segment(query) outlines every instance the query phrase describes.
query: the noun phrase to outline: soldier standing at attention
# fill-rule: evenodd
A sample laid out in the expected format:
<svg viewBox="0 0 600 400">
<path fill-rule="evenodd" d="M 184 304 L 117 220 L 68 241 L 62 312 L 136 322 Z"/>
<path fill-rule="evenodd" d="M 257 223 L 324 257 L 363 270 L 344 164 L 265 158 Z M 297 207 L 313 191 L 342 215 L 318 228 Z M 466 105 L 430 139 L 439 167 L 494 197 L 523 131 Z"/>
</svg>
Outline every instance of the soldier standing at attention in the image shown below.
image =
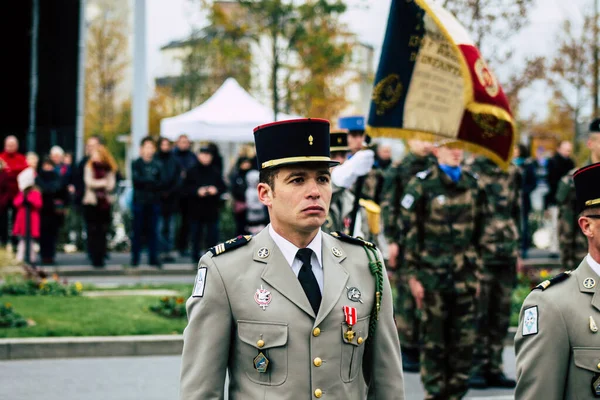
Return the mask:
<svg viewBox="0 0 600 400">
<path fill-rule="evenodd" d="M 426 400 L 453 400 L 462 398 L 468 390 L 468 383 L 475 340 L 476 301 L 482 269 L 479 253 L 479 244 L 484 216 L 485 194 L 472 174 L 462 169 L 463 150 L 454 147 L 455 142 L 446 141 L 437 144 L 433 151 L 437 159 L 437 165 L 419 174 L 408 183 L 401 204 L 404 218 L 410 221 L 405 243 L 405 257 L 404 264 L 411 292 L 421 313 L 420 336 L 422 345 L 420 351 L 421 377 L 426 393 Z"/>
<path fill-rule="evenodd" d="M 527 296 L 521 309 L 515 342 L 517 383 L 514 398 L 521 400 L 537 400 L 588 399 L 600 397 L 600 354 L 598 326 L 600 319 L 600 214 L 600 162 L 580 169 L 573 176 L 576 193 L 576 210 L 579 227 L 588 240 L 588 252 L 575 271 L 568 271 L 540 284 Z"/>
<path fill-rule="evenodd" d="M 510 323 L 512 292 L 516 284 L 519 240 L 520 212 L 520 173 L 517 167 L 511 164 L 506 172 L 486 157 L 478 156 L 468 168 L 478 176 L 480 185 L 484 188 L 490 214 L 486 220 L 483 233 L 481 250 L 484 268 L 478 305 L 477 325 L 478 329 L 473 364 L 473 373 L 469 382 L 470 387 L 475 388 L 499 387 L 510 388 L 515 387 L 515 381 L 506 377 L 503 371 L 503 356 L 504 342 Z"/>
<path fill-rule="evenodd" d="M 574 169 L 562 178 L 558 186 L 556 196 L 556 200 L 559 207 L 559 218 L 558 229 L 561 258 L 562 267 L 566 270 L 573 270 L 578 266 L 581 260 L 587 253 L 587 238 L 581 231 L 578 225 L 578 216 L 575 211 L 576 199 L 573 177 Z M 590 158 L 585 165 L 600 162 L 600 117 L 591 123 L 589 129 L 589 136 L 587 142 L 587 146 L 590 151 Z"/>
<path fill-rule="evenodd" d="M 425 171 L 436 164 L 435 158 L 431 154 L 431 143 L 414 139 L 408 141 L 409 152 L 400 163 L 391 167 L 386 175 L 383 193 L 382 210 L 384 221 L 386 239 L 389 245 L 388 269 L 396 270 L 396 282 L 398 290 L 396 306 L 396 318 L 399 336 L 402 347 L 403 370 L 409 372 L 419 372 L 419 317 L 416 310 L 415 301 L 408 286 L 406 271 L 398 267 L 403 258 L 404 238 L 403 234 L 408 228 L 408 221 L 402 221 L 401 200 L 408 182 L 419 172 Z"/>
<path fill-rule="evenodd" d="M 260 168 L 259 199 L 268 209 L 271 223 L 254 237 L 241 236 L 214 247 L 201 258 L 192 297 L 187 302 L 188 323 L 184 335 L 180 396 L 182 400 L 223 399 L 226 372 L 229 377 L 229 399 L 383 399 L 387 400 L 404 399 L 403 377 L 399 344 L 394 323 L 391 290 L 378 250 L 370 243 L 340 233 L 329 235 L 320 231 L 328 212 L 332 193 L 329 168 L 338 163 L 330 159 L 329 122 L 321 119 L 299 119 L 258 126 L 254 131 L 258 162 Z"/>
</svg>

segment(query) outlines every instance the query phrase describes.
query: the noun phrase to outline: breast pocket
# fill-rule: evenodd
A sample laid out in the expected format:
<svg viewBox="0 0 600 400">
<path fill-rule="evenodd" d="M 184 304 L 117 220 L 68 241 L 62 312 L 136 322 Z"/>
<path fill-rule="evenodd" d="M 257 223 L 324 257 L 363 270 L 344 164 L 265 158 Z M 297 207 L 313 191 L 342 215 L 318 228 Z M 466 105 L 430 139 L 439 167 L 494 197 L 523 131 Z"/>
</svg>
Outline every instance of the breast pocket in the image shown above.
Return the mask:
<svg viewBox="0 0 600 400">
<path fill-rule="evenodd" d="M 288 353 L 287 349 L 288 333 L 288 327 L 287 323 L 253 321 L 238 321 L 238 337 L 241 342 L 238 351 L 238 359 L 243 365 L 243 369 L 250 380 L 255 383 L 270 386 L 275 386 L 283 384 L 286 381 L 288 372 Z M 255 367 L 254 360 L 261 352 L 268 361 L 266 372 L 259 372 Z"/>
<path fill-rule="evenodd" d="M 573 350 L 573 360 L 576 367 L 571 371 L 569 379 L 569 386 L 577 388 L 588 387 L 591 392 L 592 388 L 592 382 L 595 375 L 600 374 L 600 347 L 587 348 L 575 347 Z"/>
<path fill-rule="evenodd" d="M 356 325 L 353 328 L 354 336 L 351 340 L 345 335 L 348 330 L 348 326 L 344 323 L 342 324 L 341 329 L 342 344 L 341 347 L 341 378 L 343 382 L 352 382 L 358 375 L 358 373 L 361 368 L 365 346 L 368 337 L 369 323 L 369 315 L 357 321 Z"/>
</svg>

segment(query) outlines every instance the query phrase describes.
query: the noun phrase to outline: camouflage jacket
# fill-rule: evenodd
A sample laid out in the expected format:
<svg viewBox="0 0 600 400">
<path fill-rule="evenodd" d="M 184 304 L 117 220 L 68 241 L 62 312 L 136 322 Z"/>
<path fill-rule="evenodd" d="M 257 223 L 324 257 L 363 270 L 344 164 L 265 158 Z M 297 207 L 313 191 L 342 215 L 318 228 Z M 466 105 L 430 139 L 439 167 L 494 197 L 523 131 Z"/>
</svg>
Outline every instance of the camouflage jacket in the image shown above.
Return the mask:
<svg viewBox="0 0 600 400">
<path fill-rule="evenodd" d="M 520 232 L 520 198 L 521 176 L 519 169 L 515 165 L 510 165 L 508 171 L 504 171 L 493 162 L 485 157 L 478 157 L 467 168 L 478 176 L 479 184 L 485 191 L 486 195 L 488 215 L 485 224 L 481 241 L 481 254 L 485 266 L 503 265 L 507 263 L 516 262 L 518 255 Z"/>
<path fill-rule="evenodd" d="M 408 277 L 416 277 L 423 285 L 426 290 L 454 290 L 459 293 L 473 292 L 478 281 L 482 276 L 482 263 L 479 255 L 482 226 L 486 216 L 486 205 L 485 192 L 479 185 L 477 179 L 471 172 L 464 170 L 458 182 L 454 183 L 437 165 L 428 170 L 419 173 L 408 184 L 401 202 L 403 218 L 409 221 L 409 225 L 404 243 L 405 249 L 404 267 Z"/>
<path fill-rule="evenodd" d="M 435 158 L 431 156 L 420 157 L 408 152 L 401 162 L 393 166 L 387 171 L 383 188 L 382 203 L 382 216 L 384 223 L 384 232 L 388 242 L 400 243 L 402 238 L 403 226 L 401 207 L 401 201 L 406 187 L 411 179 L 419 172 L 424 171 L 435 165 Z"/>
<path fill-rule="evenodd" d="M 355 184 L 351 188 L 353 194 L 356 194 L 357 187 L 362 180 L 361 194 L 360 198 L 365 199 L 372 200 L 379 204 L 381 203 L 381 199 L 383 187 L 384 179 L 384 174 L 383 170 L 376 168 L 372 168 L 364 177 L 360 177 Z"/>
<path fill-rule="evenodd" d="M 578 216 L 576 212 L 576 196 L 574 182 L 572 176 L 576 169 L 572 169 L 568 174 L 563 177 L 559 183 L 556 195 L 557 203 L 559 207 L 559 218 L 558 231 L 562 266 L 567 270 L 576 269 L 588 252 L 588 245 L 586 236 L 581 231 L 578 224 Z"/>
</svg>

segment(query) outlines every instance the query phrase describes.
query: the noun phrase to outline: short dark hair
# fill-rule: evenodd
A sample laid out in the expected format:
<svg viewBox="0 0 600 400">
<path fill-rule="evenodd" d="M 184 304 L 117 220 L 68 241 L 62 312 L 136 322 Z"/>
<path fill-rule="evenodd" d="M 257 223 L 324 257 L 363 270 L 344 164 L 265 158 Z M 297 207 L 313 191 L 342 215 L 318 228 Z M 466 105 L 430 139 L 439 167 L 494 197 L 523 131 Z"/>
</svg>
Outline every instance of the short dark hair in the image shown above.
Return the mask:
<svg viewBox="0 0 600 400">
<path fill-rule="evenodd" d="M 143 138 L 140 143 L 140 146 L 144 146 L 147 142 L 151 142 L 155 147 L 156 145 L 155 141 L 151 136 L 147 136 Z"/>
<path fill-rule="evenodd" d="M 156 143 L 157 143 L 157 147 L 160 147 L 161 143 L 165 141 L 169 142 L 170 146 L 172 143 L 173 142 L 169 139 L 161 136 L 162 137 L 159 137 Z"/>
<path fill-rule="evenodd" d="M 269 185 L 269 186 L 274 192 L 275 179 L 279 171 L 279 168 L 267 168 L 265 169 L 261 169 L 259 172 L 259 183 L 263 183 Z"/>
</svg>

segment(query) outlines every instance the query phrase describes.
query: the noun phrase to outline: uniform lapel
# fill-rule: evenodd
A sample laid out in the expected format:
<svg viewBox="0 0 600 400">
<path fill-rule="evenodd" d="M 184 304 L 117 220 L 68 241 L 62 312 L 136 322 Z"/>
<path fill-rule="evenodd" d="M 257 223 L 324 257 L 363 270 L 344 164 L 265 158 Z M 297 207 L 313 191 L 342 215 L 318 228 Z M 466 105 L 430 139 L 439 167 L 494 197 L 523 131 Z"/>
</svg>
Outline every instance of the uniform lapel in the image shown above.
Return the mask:
<svg viewBox="0 0 600 400">
<path fill-rule="evenodd" d="M 591 305 L 600 311 L 600 293 L 598 288 L 600 287 L 599 277 L 589 265 L 584 257 L 584 259 L 575 271 L 574 275 L 578 282 L 579 288 L 581 292 L 585 293 L 589 293 L 593 295 L 591 302 Z M 594 287 L 588 289 L 584 287 L 584 282 L 586 278 L 593 278 L 596 283 Z"/>
<path fill-rule="evenodd" d="M 319 325 L 332 310 L 335 305 L 338 301 L 346 286 L 349 276 L 347 272 L 340 263 L 347 257 L 343 251 L 340 257 L 333 256 L 332 248 L 337 246 L 335 240 L 327 234 L 323 234 L 322 245 L 322 260 L 324 272 L 324 286 L 320 308 L 315 322 L 315 326 Z"/>
<path fill-rule="evenodd" d="M 275 243 L 268 232 L 268 229 L 264 229 L 256 237 L 256 242 L 253 249 L 253 257 L 254 261 L 267 264 L 266 265 L 260 277 L 285 297 L 313 318 L 315 317 L 314 312 L 297 278 L 279 248 Z M 259 250 L 264 248 L 268 249 L 268 256 L 263 258 L 259 257 Z"/>
</svg>

